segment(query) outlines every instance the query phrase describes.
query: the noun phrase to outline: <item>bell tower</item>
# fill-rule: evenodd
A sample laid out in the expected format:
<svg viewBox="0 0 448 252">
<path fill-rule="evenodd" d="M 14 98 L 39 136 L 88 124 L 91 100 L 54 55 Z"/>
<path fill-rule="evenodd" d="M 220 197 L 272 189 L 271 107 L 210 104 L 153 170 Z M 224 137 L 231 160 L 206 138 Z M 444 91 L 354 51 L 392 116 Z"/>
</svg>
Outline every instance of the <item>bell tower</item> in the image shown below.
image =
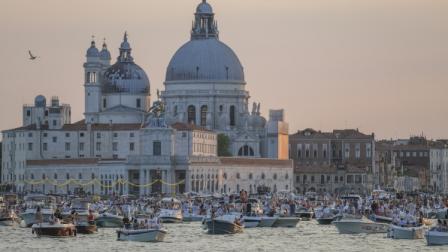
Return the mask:
<svg viewBox="0 0 448 252">
<path fill-rule="evenodd" d="M 102 71 L 103 66 L 101 62 L 99 50 L 96 47 L 95 42 L 92 37 L 91 45 L 87 51 L 86 57 L 86 61 L 83 66 L 85 71 L 85 85 L 84 83 L 85 91 L 85 123 L 98 123 L 98 114 L 100 111 L 100 103 L 102 94 L 101 93 L 100 74 Z"/>
</svg>

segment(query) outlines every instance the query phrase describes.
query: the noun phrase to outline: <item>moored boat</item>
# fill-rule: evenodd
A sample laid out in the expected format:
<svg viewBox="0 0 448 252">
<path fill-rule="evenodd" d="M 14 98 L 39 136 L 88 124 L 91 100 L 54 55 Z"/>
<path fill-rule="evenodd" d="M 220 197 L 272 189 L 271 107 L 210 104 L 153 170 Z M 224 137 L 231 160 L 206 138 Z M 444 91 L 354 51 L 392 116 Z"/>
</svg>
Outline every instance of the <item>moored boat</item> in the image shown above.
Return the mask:
<svg viewBox="0 0 448 252">
<path fill-rule="evenodd" d="M 131 229 L 120 229 L 116 231 L 117 233 L 117 240 L 122 241 L 128 241 L 149 242 L 162 242 L 164 239 L 167 233 L 167 231 L 163 229 L 139 229 L 135 230 Z"/>
<path fill-rule="evenodd" d="M 244 227 L 234 215 L 223 215 L 225 216 L 221 216 L 214 218 L 205 220 L 205 224 L 207 228 L 208 233 L 211 234 L 231 234 L 242 233 L 244 229 Z"/>
<path fill-rule="evenodd" d="M 257 227 L 260 223 L 262 218 L 257 216 L 244 216 L 243 219 L 244 227 L 247 228 L 252 228 Z"/>
<path fill-rule="evenodd" d="M 38 224 L 33 224 L 32 227 L 32 232 L 38 236 L 39 237 L 69 237 L 76 236 L 76 229 L 74 225 L 72 224 L 68 224 L 54 223 L 56 224 L 48 223 L 40 223 Z"/>
<path fill-rule="evenodd" d="M 298 217 L 280 217 L 274 222 L 273 227 L 287 227 L 289 228 L 296 227 L 300 220 L 300 218 Z"/>
<path fill-rule="evenodd" d="M 323 225 L 331 225 L 334 219 L 334 216 L 331 216 L 327 217 L 320 217 L 316 218 L 316 219 L 318 223 L 318 224 Z"/>
<path fill-rule="evenodd" d="M 159 217 L 162 223 L 180 223 L 183 221 L 183 217 L 181 207 L 181 202 L 178 200 L 174 198 L 165 198 L 161 200 L 161 202 L 162 208 L 159 213 L 158 217 Z"/>
<path fill-rule="evenodd" d="M 386 223 L 388 224 L 392 223 L 393 219 L 392 217 L 389 217 L 381 215 L 380 215 L 375 214 L 371 216 L 371 220 L 378 223 Z"/>
<path fill-rule="evenodd" d="M 366 234 L 375 233 L 387 233 L 388 229 L 388 225 L 383 223 L 376 223 L 368 219 L 364 218 L 355 218 L 345 217 L 341 219 L 333 221 L 333 225 L 334 224 L 338 230 L 340 234 L 349 234 L 368 233 Z"/>
<path fill-rule="evenodd" d="M 425 230 L 423 225 L 419 226 L 411 227 L 403 227 L 391 224 L 389 228 L 387 236 L 390 238 L 397 239 L 423 239 L 424 235 L 424 230 Z"/>
<path fill-rule="evenodd" d="M 123 217 L 115 214 L 109 213 L 101 213 L 96 220 L 96 224 L 98 227 L 107 228 L 118 228 L 123 226 Z"/>
<path fill-rule="evenodd" d="M 272 217 L 266 216 L 262 216 L 260 222 L 257 227 L 272 227 L 278 218 L 279 217 Z"/>
<path fill-rule="evenodd" d="M 448 245 L 448 228 L 445 228 L 435 227 L 430 230 L 426 232 L 425 237 L 427 241 L 427 245 L 429 246 L 438 245 Z"/>
</svg>

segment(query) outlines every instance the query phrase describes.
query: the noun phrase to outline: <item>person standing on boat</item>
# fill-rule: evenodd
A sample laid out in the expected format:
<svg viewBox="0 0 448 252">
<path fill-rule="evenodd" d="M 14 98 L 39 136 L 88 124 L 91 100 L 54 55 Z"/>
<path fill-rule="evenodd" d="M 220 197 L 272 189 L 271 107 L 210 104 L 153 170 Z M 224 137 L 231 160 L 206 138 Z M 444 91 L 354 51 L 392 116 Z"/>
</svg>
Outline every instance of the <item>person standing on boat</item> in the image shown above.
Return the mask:
<svg viewBox="0 0 448 252">
<path fill-rule="evenodd" d="M 39 208 L 38 206 L 36 211 L 35 218 L 36 223 L 40 224 L 43 223 L 43 216 L 41 210 L 40 206 Z"/>
</svg>

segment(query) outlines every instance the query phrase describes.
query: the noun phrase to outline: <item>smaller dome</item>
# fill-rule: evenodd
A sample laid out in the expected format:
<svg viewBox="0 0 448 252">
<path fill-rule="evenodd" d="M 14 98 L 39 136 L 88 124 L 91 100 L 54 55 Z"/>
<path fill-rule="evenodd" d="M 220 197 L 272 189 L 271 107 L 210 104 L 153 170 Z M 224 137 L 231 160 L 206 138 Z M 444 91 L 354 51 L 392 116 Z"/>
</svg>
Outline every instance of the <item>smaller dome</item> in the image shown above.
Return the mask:
<svg viewBox="0 0 448 252">
<path fill-rule="evenodd" d="M 103 60 L 111 60 L 111 55 L 107 48 L 107 47 L 106 43 L 103 43 L 103 47 L 99 54 L 100 59 Z"/>
<path fill-rule="evenodd" d="M 99 57 L 99 50 L 96 48 L 94 40 L 93 42 L 92 40 L 90 48 L 87 51 L 87 52 L 86 56 L 89 57 Z"/>
<path fill-rule="evenodd" d="M 38 95 L 37 97 L 36 95 L 35 102 L 35 107 L 46 107 L 46 98 L 42 95 Z"/>
<path fill-rule="evenodd" d="M 207 3 L 206 0 L 203 0 L 201 4 L 200 3 L 196 9 L 196 13 L 199 14 L 213 14 L 213 10 L 210 4 Z"/>
</svg>

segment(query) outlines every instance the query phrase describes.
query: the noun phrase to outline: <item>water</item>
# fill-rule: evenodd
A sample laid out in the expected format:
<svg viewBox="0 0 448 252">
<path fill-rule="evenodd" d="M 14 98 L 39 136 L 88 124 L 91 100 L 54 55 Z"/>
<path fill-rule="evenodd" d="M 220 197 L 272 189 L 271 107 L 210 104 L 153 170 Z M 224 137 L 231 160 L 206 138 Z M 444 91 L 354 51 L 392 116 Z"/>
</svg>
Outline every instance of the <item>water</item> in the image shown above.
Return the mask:
<svg viewBox="0 0 448 252">
<path fill-rule="evenodd" d="M 160 251 L 180 251 L 184 252 L 195 251 L 305 251 L 342 251 L 346 252 L 355 251 L 448 251 L 448 246 L 440 247 L 427 247 L 425 239 L 415 240 L 394 240 L 385 238 L 385 234 L 359 235 L 340 235 L 334 226 L 322 226 L 313 221 L 300 222 L 296 228 L 262 228 L 246 229 L 243 234 L 219 236 L 206 234 L 199 223 L 171 224 L 166 225 L 168 232 L 163 243 L 145 243 L 116 241 L 115 229 L 100 229 L 98 233 L 93 235 L 79 235 L 74 238 L 38 238 L 34 236 L 29 228 L 9 227 L 0 227 L 0 251 L 55 251 L 143 251 L 147 252 Z"/>
</svg>

